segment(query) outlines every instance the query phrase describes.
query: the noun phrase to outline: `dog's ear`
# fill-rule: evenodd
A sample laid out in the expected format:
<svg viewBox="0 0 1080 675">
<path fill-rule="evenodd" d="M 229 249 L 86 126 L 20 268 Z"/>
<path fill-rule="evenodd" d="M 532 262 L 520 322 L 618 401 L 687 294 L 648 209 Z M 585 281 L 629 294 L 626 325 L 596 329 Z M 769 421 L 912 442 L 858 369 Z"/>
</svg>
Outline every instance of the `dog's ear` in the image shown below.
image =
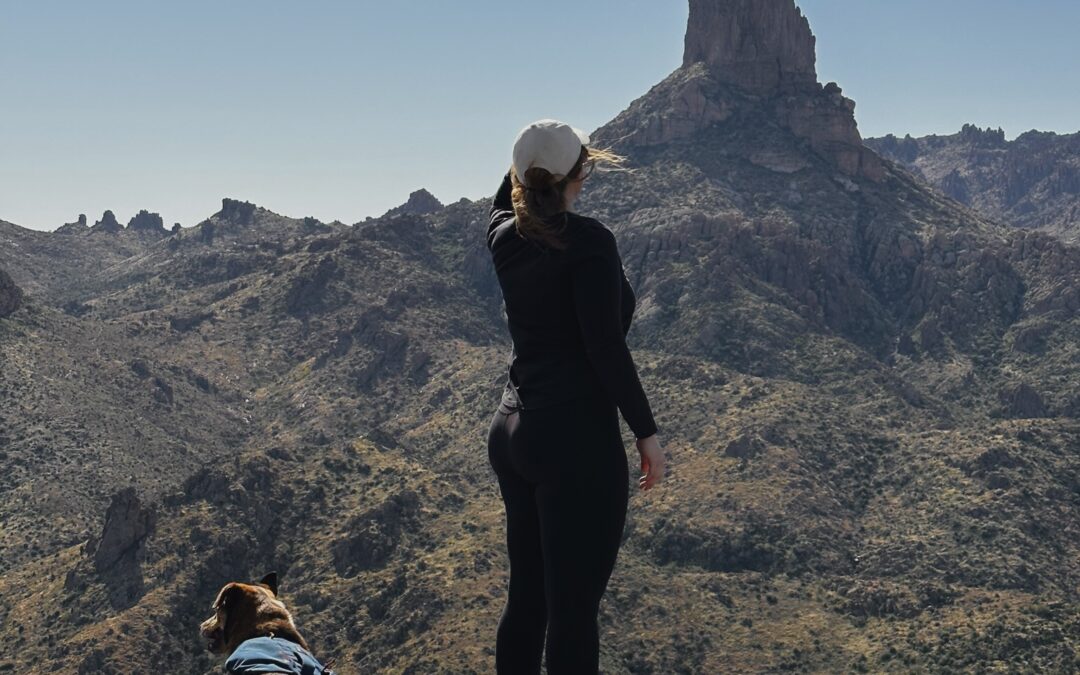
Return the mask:
<svg viewBox="0 0 1080 675">
<path fill-rule="evenodd" d="M 267 586 L 276 597 L 278 594 L 278 577 L 276 571 L 272 571 L 267 574 L 260 580 L 260 584 Z"/>
<path fill-rule="evenodd" d="M 228 583 L 219 592 L 213 604 L 213 609 L 227 609 L 236 602 L 243 593 L 242 589 L 237 586 L 233 583 Z"/>
<path fill-rule="evenodd" d="M 243 615 L 242 606 L 245 594 L 241 587 L 231 584 L 222 589 L 215 604 L 215 608 L 225 613 L 225 620 L 221 627 L 223 643 L 228 646 L 232 630 L 236 627 L 237 619 Z"/>
</svg>

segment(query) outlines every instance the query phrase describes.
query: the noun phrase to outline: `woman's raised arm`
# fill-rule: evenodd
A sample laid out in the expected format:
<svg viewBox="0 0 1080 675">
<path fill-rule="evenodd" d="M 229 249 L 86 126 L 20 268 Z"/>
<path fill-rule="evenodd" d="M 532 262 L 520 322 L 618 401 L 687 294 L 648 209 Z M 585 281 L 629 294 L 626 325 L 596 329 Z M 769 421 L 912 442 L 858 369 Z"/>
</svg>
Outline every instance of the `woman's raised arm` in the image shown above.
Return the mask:
<svg viewBox="0 0 1080 675">
<path fill-rule="evenodd" d="M 508 170 L 504 177 L 502 182 L 494 197 L 489 213 L 489 223 L 487 232 L 488 244 L 490 249 L 492 233 L 496 227 L 514 214 L 511 198 L 512 185 L 510 171 Z"/>
</svg>

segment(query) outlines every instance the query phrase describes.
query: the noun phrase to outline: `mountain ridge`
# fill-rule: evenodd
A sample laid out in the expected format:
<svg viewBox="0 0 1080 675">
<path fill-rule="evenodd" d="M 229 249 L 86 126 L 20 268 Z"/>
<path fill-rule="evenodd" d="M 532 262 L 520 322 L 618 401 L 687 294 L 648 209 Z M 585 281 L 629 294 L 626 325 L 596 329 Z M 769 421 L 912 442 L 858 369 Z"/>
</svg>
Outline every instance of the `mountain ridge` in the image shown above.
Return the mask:
<svg viewBox="0 0 1080 675">
<path fill-rule="evenodd" d="M 958 133 L 949 135 L 932 135 L 919 138 L 892 136 L 866 139 L 867 146 L 903 166 L 950 197 L 977 210 L 984 215 L 1021 228 L 1042 230 L 1059 237 L 1072 245 L 1080 244 L 1080 133 L 1062 134 L 1030 130 L 1007 142 L 1003 130 L 983 129 L 966 123 Z"/>
</svg>

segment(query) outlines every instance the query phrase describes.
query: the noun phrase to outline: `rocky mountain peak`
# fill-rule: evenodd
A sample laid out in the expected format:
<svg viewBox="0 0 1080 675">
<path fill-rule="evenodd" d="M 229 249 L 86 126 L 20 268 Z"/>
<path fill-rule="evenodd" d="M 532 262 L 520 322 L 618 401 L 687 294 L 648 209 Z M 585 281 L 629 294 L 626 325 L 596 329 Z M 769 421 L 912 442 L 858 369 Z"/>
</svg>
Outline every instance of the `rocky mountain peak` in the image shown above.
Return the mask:
<svg viewBox="0 0 1080 675">
<path fill-rule="evenodd" d="M 595 140 L 616 148 L 654 146 L 692 137 L 717 125 L 756 126 L 769 120 L 807 142 L 813 152 L 831 162 L 841 174 L 879 181 L 885 176 L 881 159 L 863 145 L 854 116 L 855 102 L 845 97 L 837 83 L 819 84 L 815 68 L 815 40 L 808 22 L 793 0 L 691 0 L 683 65 L 594 134 Z M 803 151 L 793 146 L 790 151 L 797 154 Z"/>
<path fill-rule="evenodd" d="M 702 61 L 720 80 L 754 93 L 767 94 L 783 89 L 813 87 L 817 81 L 815 66 L 815 38 L 806 19 L 792 0 L 690 0 L 688 26 L 685 36 L 683 67 Z"/>
<path fill-rule="evenodd" d="M 416 215 L 433 213 L 445 208 L 441 201 L 425 189 L 421 188 L 411 193 L 406 203 L 389 210 L 383 217 L 404 214 L 412 214 Z"/>
<path fill-rule="evenodd" d="M 1000 127 L 996 129 L 988 127 L 984 130 L 973 124 L 964 124 L 961 129 L 960 134 L 960 138 L 973 144 L 989 146 L 1004 146 L 1006 142 L 1004 130 Z"/>
<path fill-rule="evenodd" d="M 92 226 L 91 230 L 96 231 L 102 231 L 112 233 L 116 233 L 123 230 L 123 226 L 117 220 L 114 214 L 111 210 L 105 210 L 103 214 L 102 219 L 98 221 Z"/>
</svg>

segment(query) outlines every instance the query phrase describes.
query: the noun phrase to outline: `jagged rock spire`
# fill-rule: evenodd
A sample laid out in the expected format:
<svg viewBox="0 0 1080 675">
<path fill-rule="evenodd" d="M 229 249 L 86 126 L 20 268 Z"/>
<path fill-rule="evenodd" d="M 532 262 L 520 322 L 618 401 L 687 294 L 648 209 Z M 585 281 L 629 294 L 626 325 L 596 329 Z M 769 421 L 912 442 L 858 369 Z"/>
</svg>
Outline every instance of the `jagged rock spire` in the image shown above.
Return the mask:
<svg viewBox="0 0 1080 675">
<path fill-rule="evenodd" d="M 688 25 L 685 40 L 683 68 L 703 61 L 719 80 L 735 85 L 754 93 L 765 94 L 784 89 L 812 86 L 817 82 L 815 63 L 815 38 L 806 19 L 792 0 L 690 0 Z"/>
<path fill-rule="evenodd" d="M 594 134 L 594 138 L 615 147 L 657 145 L 692 136 L 733 118 L 738 111 L 753 108 L 750 114 L 762 120 L 771 120 L 807 142 L 814 152 L 830 161 L 843 174 L 879 181 L 885 176 L 880 158 L 863 145 L 854 116 L 855 102 L 843 96 L 837 83 L 819 84 L 815 67 L 815 39 L 808 22 L 793 0 L 690 0 L 683 65 Z"/>
<path fill-rule="evenodd" d="M 103 231 L 111 233 L 121 232 L 124 228 L 117 220 L 114 214 L 110 209 L 103 212 L 102 220 L 98 221 L 92 226 L 91 230 L 96 231 Z"/>
</svg>

